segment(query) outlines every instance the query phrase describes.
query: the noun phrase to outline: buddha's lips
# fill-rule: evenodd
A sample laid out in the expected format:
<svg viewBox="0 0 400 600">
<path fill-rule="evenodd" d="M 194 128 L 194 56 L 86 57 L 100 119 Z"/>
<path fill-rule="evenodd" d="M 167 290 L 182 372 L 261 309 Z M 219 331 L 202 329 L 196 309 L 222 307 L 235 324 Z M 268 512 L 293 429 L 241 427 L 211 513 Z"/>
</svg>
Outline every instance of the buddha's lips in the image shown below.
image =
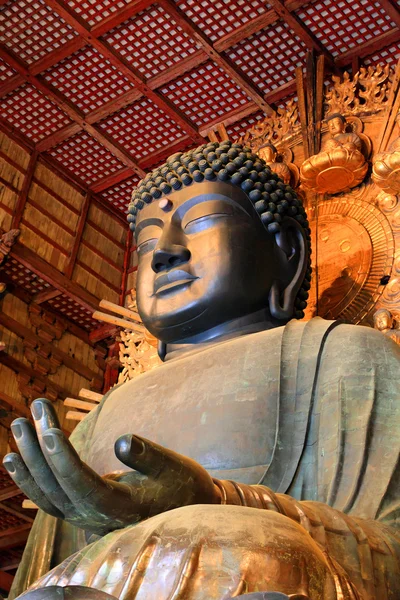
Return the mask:
<svg viewBox="0 0 400 600">
<path fill-rule="evenodd" d="M 175 287 L 170 284 L 180 284 L 194 280 L 199 278 L 181 269 L 174 269 L 157 276 L 154 282 L 154 292 L 156 293 L 164 287 L 167 286 L 170 288 Z"/>
</svg>

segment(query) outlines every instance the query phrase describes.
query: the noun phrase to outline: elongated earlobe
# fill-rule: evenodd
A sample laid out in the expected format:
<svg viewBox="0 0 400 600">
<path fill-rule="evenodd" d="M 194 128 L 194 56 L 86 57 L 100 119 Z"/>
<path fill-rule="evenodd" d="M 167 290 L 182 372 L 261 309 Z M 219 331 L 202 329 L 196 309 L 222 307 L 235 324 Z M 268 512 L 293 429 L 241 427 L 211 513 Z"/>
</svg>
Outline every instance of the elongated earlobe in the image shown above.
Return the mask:
<svg viewBox="0 0 400 600">
<path fill-rule="evenodd" d="M 293 219 L 287 218 L 282 225 L 280 233 L 276 235 L 276 242 L 281 252 L 282 259 L 284 263 L 282 266 L 283 270 L 286 274 L 286 278 L 282 280 L 275 280 L 272 285 L 269 297 L 269 307 L 271 315 L 277 320 L 288 321 L 293 317 L 294 313 L 295 300 L 303 282 L 306 273 L 308 254 L 307 244 L 305 234 L 298 222 Z"/>
</svg>

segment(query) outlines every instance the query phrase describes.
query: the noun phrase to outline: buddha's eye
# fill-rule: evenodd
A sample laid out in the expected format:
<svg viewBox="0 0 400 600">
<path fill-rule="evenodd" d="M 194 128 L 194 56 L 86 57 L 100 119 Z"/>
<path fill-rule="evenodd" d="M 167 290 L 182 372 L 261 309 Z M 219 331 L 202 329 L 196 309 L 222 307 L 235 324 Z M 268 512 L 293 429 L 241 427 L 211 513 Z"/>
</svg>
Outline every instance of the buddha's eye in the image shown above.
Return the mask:
<svg viewBox="0 0 400 600">
<path fill-rule="evenodd" d="M 233 216 L 232 214 L 224 213 L 215 213 L 196 217 L 189 220 L 182 224 L 185 233 L 196 233 L 203 230 L 213 226 L 219 221 Z"/>
</svg>

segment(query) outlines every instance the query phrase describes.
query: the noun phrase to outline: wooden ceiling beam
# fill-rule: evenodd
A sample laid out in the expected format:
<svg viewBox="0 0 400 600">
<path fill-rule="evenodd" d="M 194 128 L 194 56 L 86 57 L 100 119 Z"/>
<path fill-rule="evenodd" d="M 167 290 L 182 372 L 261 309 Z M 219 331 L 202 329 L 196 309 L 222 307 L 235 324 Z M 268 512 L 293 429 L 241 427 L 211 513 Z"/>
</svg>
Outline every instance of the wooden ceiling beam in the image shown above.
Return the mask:
<svg viewBox="0 0 400 600">
<path fill-rule="evenodd" d="M 346 67 L 351 65 L 354 57 L 364 58 L 382 50 L 387 47 L 400 41 L 400 32 L 397 27 L 390 30 L 381 35 L 376 37 L 369 41 L 347 52 L 340 54 L 336 59 L 336 64 L 341 67 Z"/>
<path fill-rule="evenodd" d="M 175 121 L 187 133 L 197 141 L 201 139 L 196 127 L 185 115 L 170 102 L 159 94 L 150 89 L 146 83 L 144 77 L 116 52 L 110 45 L 94 36 L 83 21 L 76 16 L 62 0 L 44 0 L 47 5 L 64 19 L 72 28 L 121 72 L 148 98 Z"/>
<path fill-rule="evenodd" d="M 139 12 L 146 9 L 154 3 L 154 0 L 133 0 L 122 9 L 120 9 L 90 29 L 90 34 L 97 38 L 103 35 L 127 20 Z"/>
<path fill-rule="evenodd" d="M 331 67 L 335 68 L 335 62 L 333 57 L 318 39 L 302 22 L 295 14 L 291 13 L 282 0 L 269 0 L 270 4 L 279 16 L 303 42 L 309 50 L 313 49 L 322 54 Z"/>
<path fill-rule="evenodd" d="M 279 14 L 274 9 L 270 9 L 264 13 L 255 17 L 242 25 L 233 31 L 223 36 L 214 43 L 214 47 L 219 53 L 227 50 L 236 44 L 267 27 L 273 24 L 281 18 Z M 309 4 L 312 0 L 287 0 L 284 4 L 285 7 L 290 13 L 305 5 Z"/>
<path fill-rule="evenodd" d="M 10 540 L 12 539 L 8 540 L 9 537 L 14 536 L 20 533 L 25 531 L 29 531 L 31 529 L 32 525 L 31 523 L 25 523 L 22 525 L 20 525 L 16 527 L 13 527 L 3 530 L 0 531 L 0 549 L 2 549 L 6 547 L 11 547 L 6 545 Z M 1 543 L 3 538 L 7 538 L 5 539 L 5 543 L 4 545 Z M 18 489 L 19 493 L 21 493 L 20 489 L 19 491 Z"/>
<path fill-rule="evenodd" d="M 9 499 L 21 494 L 21 490 L 14 484 L 7 487 L 0 491 L 0 502 L 2 502 Z M 5 471 L 4 467 L 2 467 L 2 471 L 4 468 L 4 473 Z"/>
<path fill-rule="evenodd" d="M 12 589 L 11 588 L 14 578 L 14 576 L 0 569 L 0 589 L 4 590 L 4 591 L 8 592 Z"/>
<path fill-rule="evenodd" d="M 10 412 L 14 412 L 17 416 L 30 419 L 31 415 L 29 409 L 23 404 L 17 401 L 12 397 L 8 395 L 1 391 L 0 392 L 0 401 L 3 406 Z M 5 499 L 7 498 L 2 498 Z"/>
<path fill-rule="evenodd" d="M 69 259 L 67 265 L 65 269 L 65 276 L 69 279 L 71 279 L 74 269 L 76 262 L 77 256 L 81 242 L 84 229 L 88 213 L 90 206 L 92 193 L 89 190 L 86 194 L 85 199 L 82 206 L 80 215 L 78 220 L 77 227 L 74 240 L 73 245 Z"/>
<path fill-rule="evenodd" d="M 38 293 L 37 294 L 33 296 L 32 301 L 34 303 L 38 305 L 39 305 L 57 297 L 62 294 L 61 293 L 59 289 L 54 288 L 50 288 Z"/>
<path fill-rule="evenodd" d="M 8 536 L 0 538 L 0 551 L 21 546 L 25 544 L 28 538 L 31 526 L 30 528 L 29 524 L 23 526 L 22 530 L 18 528 L 18 530 L 8 530 Z"/>
<path fill-rule="evenodd" d="M 0 502 L 0 510 L 3 510 L 8 513 L 19 518 L 20 519 L 29 523 L 33 523 L 34 519 L 30 516 L 22 511 L 17 510 L 13 508 L 2 502 Z"/>
<path fill-rule="evenodd" d="M 16 242 L 11 249 L 10 255 L 19 262 L 31 271 L 35 273 L 54 287 L 58 289 L 89 311 L 92 312 L 98 308 L 99 300 L 89 292 L 74 282 L 70 280 L 62 273 L 41 258 L 34 252 L 19 242 Z"/>
<path fill-rule="evenodd" d="M 163 8 L 191 38 L 201 45 L 211 60 L 218 64 L 253 101 L 267 114 L 273 114 L 275 111 L 267 102 L 263 93 L 251 81 L 246 75 L 237 69 L 228 57 L 218 52 L 214 47 L 211 41 L 207 37 L 186 15 L 175 3 L 173 0 L 159 0 L 159 3 Z"/>
<path fill-rule="evenodd" d="M 377 0 L 385 11 L 390 17 L 400 30 L 400 9 L 398 5 L 393 1 L 395 0 Z"/>
<path fill-rule="evenodd" d="M 23 214 L 28 197 L 29 192 L 33 177 L 36 166 L 38 156 L 38 152 L 36 149 L 32 151 L 26 172 L 25 174 L 23 183 L 15 208 L 10 229 L 18 229 L 22 219 Z"/>
</svg>

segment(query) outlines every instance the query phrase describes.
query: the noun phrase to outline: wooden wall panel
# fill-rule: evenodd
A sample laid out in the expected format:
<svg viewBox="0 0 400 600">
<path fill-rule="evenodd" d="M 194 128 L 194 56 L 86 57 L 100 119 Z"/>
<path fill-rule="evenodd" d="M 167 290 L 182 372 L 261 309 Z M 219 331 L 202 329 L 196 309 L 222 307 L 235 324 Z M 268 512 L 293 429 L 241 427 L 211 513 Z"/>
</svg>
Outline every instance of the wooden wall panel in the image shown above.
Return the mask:
<svg viewBox="0 0 400 600">
<path fill-rule="evenodd" d="M 120 288 L 122 270 L 121 267 L 117 268 L 108 262 L 109 256 L 105 254 L 105 258 L 96 253 L 84 245 L 81 245 L 77 256 L 77 260 L 85 264 L 107 281 L 115 288 Z"/>
<path fill-rule="evenodd" d="M 30 229 L 24 224 L 22 222 L 20 229 L 21 229 L 21 233 L 19 237 L 19 242 L 20 242 L 35 252 L 39 256 L 63 273 L 66 263 L 67 257 L 38 234 Z"/>
<path fill-rule="evenodd" d="M 62 254 L 68 255 L 71 250 L 74 238 L 72 235 L 46 215 L 41 213 L 40 209 L 33 207 L 28 200 L 24 213 L 24 218 L 25 226 L 29 228 L 29 224 L 31 224 L 40 232 L 54 244 L 60 247 L 59 250 Z M 31 249 L 36 251 L 36 247 Z"/>
<path fill-rule="evenodd" d="M 47 212 L 51 214 L 55 219 L 63 224 L 67 228 L 75 232 L 79 217 L 78 210 L 75 210 L 75 206 L 71 203 L 63 204 L 55 197 L 38 183 L 35 180 L 32 184 L 29 193 L 29 200 L 32 200 L 37 205 L 43 208 Z"/>
<path fill-rule="evenodd" d="M 27 152 L 2 132 L 0 130 L 0 150 L 6 154 L 9 158 L 20 166 L 24 170 L 26 170 L 28 166 L 30 156 L 28 152 Z"/>
<path fill-rule="evenodd" d="M 106 284 L 102 282 L 96 277 L 90 273 L 83 267 L 80 265 L 76 265 L 74 272 L 74 281 L 83 287 L 92 294 L 99 298 L 108 300 L 118 304 L 119 301 L 119 293 L 109 288 Z"/>
<path fill-rule="evenodd" d="M 104 235 L 97 229 L 94 228 L 87 222 L 83 235 L 83 240 L 100 251 L 118 265 L 123 265 L 123 261 L 124 251 L 122 245 L 117 245 L 110 239 Z"/>
<path fill-rule="evenodd" d="M 84 199 L 84 195 L 80 191 L 56 175 L 44 165 L 39 162 L 35 171 L 35 179 L 38 180 L 48 188 L 55 191 L 64 201 L 72 206 L 78 212 L 81 210 Z"/>
<path fill-rule="evenodd" d="M 90 208 L 87 218 L 111 236 L 112 239 L 124 246 L 126 241 L 127 229 L 122 222 L 108 214 L 102 209 L 96 205 L 93 204 Z"/>
</svg>

